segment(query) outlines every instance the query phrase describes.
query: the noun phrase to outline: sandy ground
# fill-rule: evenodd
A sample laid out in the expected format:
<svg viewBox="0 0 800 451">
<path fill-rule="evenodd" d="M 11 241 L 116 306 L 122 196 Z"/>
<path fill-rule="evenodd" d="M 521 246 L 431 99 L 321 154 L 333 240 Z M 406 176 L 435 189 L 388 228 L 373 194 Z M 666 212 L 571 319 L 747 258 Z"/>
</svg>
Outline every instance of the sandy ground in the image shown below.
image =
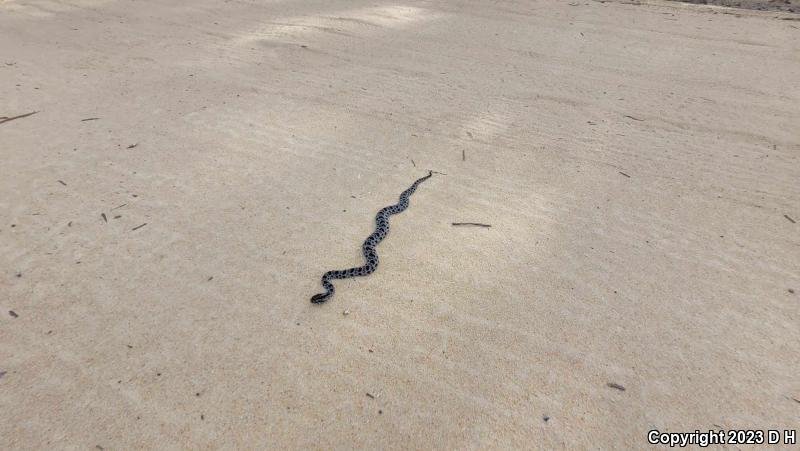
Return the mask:
<svg viewBox="0 0 800 451">
<path fill-rule="evenodd" d="M 0 124 L 0 449 L 351 448 L 643 448 L 648 430 L 679 431 L 712 428 L 798 428 L 800 413 L 800 25 L 775 13 L 737 11 L 737 16 L 703 6 L 582 1 L 443 2 L 3 0 L 0 4 L 0 116 L 39 113 Z M 360 264 L 360 243 L 373 229 L 373 214 L 429 169 L 443 172 L 421 186 L 380 247 L 381 267 L 368 278 L 338 282 L 336 296 L 322 307 L 309 304 L 323 271 Z M 490 228 L 452 227 L 458 221 L 490 223 Z"/>
<path fill-rule="evenodd" d="M 696 4 L 704 4 L 734 8 L 739 8 L 752 9 L 766 11 L 783 11 L 787 12 L 800 13 L 800 0 L 671 0 L 674 1 L 679 1 Z"/>
</svg>

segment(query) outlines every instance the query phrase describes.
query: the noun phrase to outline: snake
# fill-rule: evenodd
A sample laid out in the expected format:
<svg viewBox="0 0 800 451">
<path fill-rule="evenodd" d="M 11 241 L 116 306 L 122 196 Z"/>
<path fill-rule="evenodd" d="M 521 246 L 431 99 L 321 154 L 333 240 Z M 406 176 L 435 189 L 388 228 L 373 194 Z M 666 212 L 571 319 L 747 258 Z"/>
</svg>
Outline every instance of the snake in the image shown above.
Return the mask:
<svg viewBox="0 0 800 451">
<path fill-rule="evenodd" d="M 429 171 L 428 175 L 418 179 L 407 189 L 400 194 L 398 203 L 383 208 L 375 215 L 376 230 L 362 243 L 362 253 L 366 261 L 364 265 L 343 270 L 334 270 L 324 273 L 320 281 L 325 291 L 311 297 L 311 303 L 318 304 L 324 303 L 334 295 L 335 288 L 331 281 L 332 280 L 366 276 L 372 273 L 377 269 L 379 262 L 376 246 L 385 238 L 389 231 L 389 217 L 402 212 L 408 208 L 410 196 L 414 193 L 419 185 L 433 175 L 433 171 Z"/>
</svg>

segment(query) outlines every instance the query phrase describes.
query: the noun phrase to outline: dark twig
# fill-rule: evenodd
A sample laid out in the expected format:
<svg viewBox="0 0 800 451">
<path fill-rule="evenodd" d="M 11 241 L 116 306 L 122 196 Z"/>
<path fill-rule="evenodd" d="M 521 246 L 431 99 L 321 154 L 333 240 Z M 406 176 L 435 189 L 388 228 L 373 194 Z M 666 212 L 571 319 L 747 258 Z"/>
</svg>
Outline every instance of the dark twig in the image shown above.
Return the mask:
<svg viewBox="0 0 800 451">
<path fill-rule="evenodd" d="M 624 117 L 632 119 L 636 121 L 644 121 L 644 119 L 640 119 L 629 115 L 625 115 Z"/>
<path fill-rule="evenodd" d="M 82 119 L 81 121 L 83 122 L 88 121 L 92 121 L 101 119 L 98 117 L 92 117 L 90 118 Z"/>
<path fill-rule="evenodd" d="M 411 159 L 411 164 L 412 162 L 413 167 L 416 167 L 416 165 L 413 159 Z"/>
<path fill-rule="evenodd" d="M 39 112 L 38 111 L 34 111 L 32 112 L 12 117 L 0 117 L 0 124 L 14 120 L 30 116 L 35 114 Z"/>
<path fill-rule="evenodd" d="M 105 214 L 106 213 L 101 213 L 101 216 L 104 221 L 105 222 L 107 223 L 108 222 L 107 217 Z"/>
<path fill-rule="evenodd" d="M 140 225 L 133 228 L 132 231 L 133 231 L 137 230 L 147 225 L 147 223 L 144 223 Z"/>
<path fill-rule="evenodd" d="M 607 383 L 607 385 L 608 387 L 616 389 L 620 391 L 624 391 L 627 390 L 623 386 L 616 383 L 610 382 L 611 383 Z"/>
<path fill-rule="evenodd" d="M 632 177 L 631 176 L 623 172 L 619 171 L 620 174 L 628 178 Z"/>
<path fill-rule="evenodd" d="M 785 214 L 784 213 L 784 217 L 792 223 L 796 223 L 796 221 L 789 216 Z"/>
<path fill-rule="evenodd" d="M 466 160 L 465 155 L 465 151 L 466 150 L 462 149 L 462 161 L 465 161 Z"/>
<path fill-rule="evenodd" d="M 456 223 L 451 223 L 452 226 L 476 226 L 488 228 L 493 227 L 489 224 L 478 223 L 470 222 L 458 222 Z"/>
</svg>

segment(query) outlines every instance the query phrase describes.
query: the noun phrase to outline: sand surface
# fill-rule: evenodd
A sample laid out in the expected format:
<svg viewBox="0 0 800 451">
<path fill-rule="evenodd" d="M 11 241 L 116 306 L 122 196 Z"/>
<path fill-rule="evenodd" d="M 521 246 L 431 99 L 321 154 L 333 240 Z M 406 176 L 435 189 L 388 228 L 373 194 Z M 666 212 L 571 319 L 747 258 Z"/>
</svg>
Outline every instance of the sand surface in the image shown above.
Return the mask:
<svg viewBox="0 0 800 451">
<path fill-rule="evenodd" d="M 0 2 L 0 116 L 34 115 L 0 123 L 0 449 L 265 449 L 328 449 L 643 448 L 648 430 L 680 431 L 711 428 L 799 428 L 800 403 L 800 23 L 770 13 L 658 2 L 530 1 L 481 2 L 4 0 Z M 380 247 L 381 265 L 371 277 L 338 282 L 336 296 L 322 307 L 309 304 L 324 271 L 360 264 L 360 244 L 373 228 L 373 215 L 429 169 L 441 172 L 421 186 Z M 452 227 L 451 222 L 482 222 L 492 228 Z"/>
<path fill-rule="evenodd" d="M 686 3 L 722 6 L 732 8 L 741 8 L 765 11 L 780 11 L 796 13 L 800 13 L 800 0 L 672 0 Z M 734 14 L 736 12 L 728 11 Z"/>
</svg>

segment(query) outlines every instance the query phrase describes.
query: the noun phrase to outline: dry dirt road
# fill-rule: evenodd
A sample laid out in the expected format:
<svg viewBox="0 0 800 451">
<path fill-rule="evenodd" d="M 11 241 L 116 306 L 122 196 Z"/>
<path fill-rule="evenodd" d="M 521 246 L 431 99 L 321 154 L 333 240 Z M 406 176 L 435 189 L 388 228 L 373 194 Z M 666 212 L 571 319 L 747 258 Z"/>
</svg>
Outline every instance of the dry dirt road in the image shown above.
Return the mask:
<svg viewBox="0 0 800 451">
<path fill-rule="evenodd" d="M 643 448 L 649 430 L 675 431 L 715 428 L 798 428 L 800 407 L 800 22 L 770 13 L 653 2 L 639 5 L 590 1 L 228 1 L 2 0 L 0 4 L 0 117 L 37 113 L 0 124 L 0 449 L 265 449 L 330 449 Z M 373 230 L 373 214 L 429 169 L 441 172 L 421 186 L 380 247 L 381 267 L 368 278 L 338 282 L 336 296 L 322 307 L 309 304 L 323 271 L 360 264 L 360 243 Z M 492 228 L 453 227 L 452 222 L 488 222 Z"/>
</svg>

